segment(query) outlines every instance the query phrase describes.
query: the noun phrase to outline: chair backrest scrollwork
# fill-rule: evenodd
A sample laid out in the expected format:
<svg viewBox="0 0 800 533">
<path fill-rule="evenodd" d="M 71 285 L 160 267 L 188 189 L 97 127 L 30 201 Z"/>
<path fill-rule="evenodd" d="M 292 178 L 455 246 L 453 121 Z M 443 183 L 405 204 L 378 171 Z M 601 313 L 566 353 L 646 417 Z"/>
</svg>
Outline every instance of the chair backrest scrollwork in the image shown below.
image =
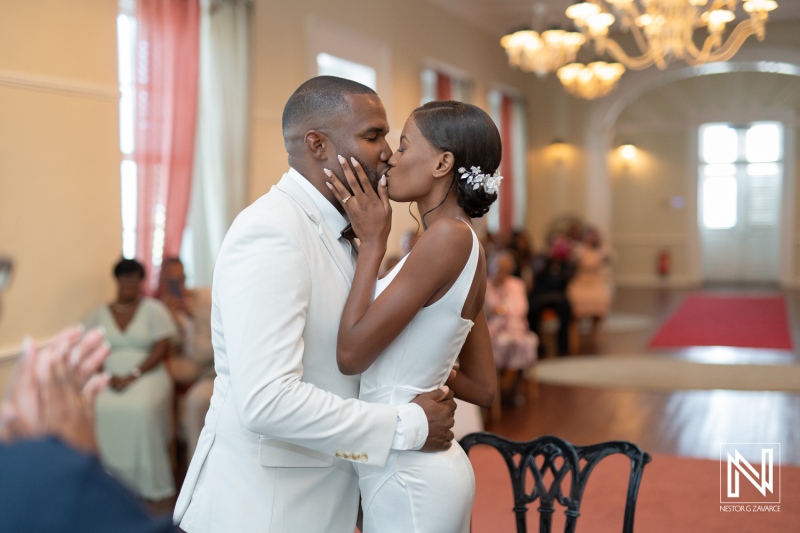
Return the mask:
<svg viewBox="0 0 800 533">
<path fill-rule="evenodd" d="M 543 436 L 527 442 L 512 441 L 488 432 L 479 432 L 467 435 L 459 442 L 467 454 L 474 445 L 488 445 L 497 449 L 504 459 L 511 475 L 517 533 L 527 533 L 526 516 L 529 504 L 539 499 L 539 533 L 551 533 L 555 502 L 564 507 L 566 516 L 565 533 L 574 533 L 580 512 L 580 506 L 586 484 L 591 473 L 599 462 L 610 455 L 624 454 L 632 461 L 623 524 L 622 533 L 633 533 L 634 513 L 644 466 L 651 461 L 651 456 L 632 443 L 624 441 L 614 441 L 586 446 L 576 446 L 563 439 L 553 436 Z M 530 492 L 526 488 L 526 479 L 529 472 L 534 480 Z M 570 482 L 568 490 L 564 489 L 566 480 Z"/>
</svg>

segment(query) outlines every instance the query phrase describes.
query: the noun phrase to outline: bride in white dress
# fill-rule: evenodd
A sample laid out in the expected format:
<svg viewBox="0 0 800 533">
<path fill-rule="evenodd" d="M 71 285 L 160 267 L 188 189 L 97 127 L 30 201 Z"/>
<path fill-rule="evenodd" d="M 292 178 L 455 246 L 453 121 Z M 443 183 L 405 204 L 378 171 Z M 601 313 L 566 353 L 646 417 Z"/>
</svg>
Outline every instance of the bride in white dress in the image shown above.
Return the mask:
<svg viewBox="0 0 800 533">
<path fill-rule="evenodd" d="M 399 148 L 389 160 L 390 170 L 372 187 L 358 162 L 340 160 L 349 188 L 333 178 L 329 185 L 344 208 L 361 243 L 352 288 L 340 322 L 337 350 L 338 367 L 344 374 L 361 374 L 360 399 L 376 403 L 403 404 L 420 394 L 448 384 L 458 398 L 484 407 L 491 405 L 496 389 L 494 363 L 484 308 L 486 285 L 486 264 L 483 250 L 469 220 L 484 215 L 496 198 L 500 177 L 496 175 L 502 153 L 499 132 L 490 117 L 476 106 L 452 101 L 431 102 L 414 111 L 404 125 Z M 445 452 L 392 451 L 384 468 L 357 464 L 364 516 L 364 533 L 418 532 L 469 533 L 475 481 L 469 460 L 456 441 Z M 414 247 L 382 280 L 377 278 L 391 226 L 390 200 L 417 203 L 425 232 Z M 460 367 L 454 378 L 448 379 L 457 359 Z"/>
</svg>

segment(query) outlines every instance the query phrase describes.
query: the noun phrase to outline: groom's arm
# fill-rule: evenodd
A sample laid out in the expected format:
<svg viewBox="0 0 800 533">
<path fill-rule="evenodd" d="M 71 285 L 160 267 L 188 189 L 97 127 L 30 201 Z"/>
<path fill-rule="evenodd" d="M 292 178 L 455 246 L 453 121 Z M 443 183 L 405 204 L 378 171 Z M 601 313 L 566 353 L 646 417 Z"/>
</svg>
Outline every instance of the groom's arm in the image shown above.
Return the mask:
<svg viewBox="0 0 800 533">
<path fill-rule="evenodd" d="M 397 418 L 397 407 L 380 404 L 370 404 L 353 399 L 345 399 L 303 381 L 304 332 L 312 288 L 308 260 L 298 242 L 283 227 L 262 225 L 246 228 L 245 234 L 229 243 L 218 261 L 217 291 L 231 380 L 231 390 L 241 422 L 249 431 L 333 455 L 338 451 L 357 452 L 361 462 L 383 465 L 392 446 Z M 335 348 L 332 341 L 331 352 L 332 369 L 335 369 Z M 421 433 L 413 427 L 405 429 L 413 433 Z M 339 276 L 338 272 L 332 271 L 330 276 Z M 312 290 L 324 290 L 323 286 Z"/>
</svg>

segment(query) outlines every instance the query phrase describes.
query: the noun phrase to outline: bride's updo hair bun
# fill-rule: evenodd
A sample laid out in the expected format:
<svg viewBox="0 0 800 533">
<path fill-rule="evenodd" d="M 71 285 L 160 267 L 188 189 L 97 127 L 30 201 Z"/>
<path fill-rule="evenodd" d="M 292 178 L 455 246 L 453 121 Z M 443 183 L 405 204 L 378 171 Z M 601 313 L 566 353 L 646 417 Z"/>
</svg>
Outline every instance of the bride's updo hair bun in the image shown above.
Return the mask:
<svg viewBox="0 0 800 533">
<path fill-rule="evenodd" d="M 500 165 L 502 150 L 501 138 L 497 128 L 490 116 L 478 107 L 462 102 L 449 100 L 429 102 L 413 111 L 414 122 L 426 140 L 438 149 L 452 153 L 454 157 L 454 178 L 458 204 L 472 218 L 481 217 L 488 212 L 491 205 L 497 198 L 497 193 L 487 193 L 483 187 L 476 188 L 460 177 L 459 168 L 479 167 L 482 174 L 493 175 Z"/>
</svg>

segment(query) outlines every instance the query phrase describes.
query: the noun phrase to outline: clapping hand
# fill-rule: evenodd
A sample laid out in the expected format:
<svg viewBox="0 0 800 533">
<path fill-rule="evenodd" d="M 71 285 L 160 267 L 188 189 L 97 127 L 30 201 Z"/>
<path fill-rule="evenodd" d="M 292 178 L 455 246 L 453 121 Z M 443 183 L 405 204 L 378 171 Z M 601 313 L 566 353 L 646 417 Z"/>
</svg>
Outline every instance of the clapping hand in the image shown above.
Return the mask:
<svg viewBox="0 0 800 533">
<path fill-rule="evenodd" d="M 62 331 L 45 346 L 39 349 L 27 338 L 15 375 L 10 384 L 0 412 L 0 441 L 10 441 L 25 438 L 36 438 L 52 435 L 79 450 L 96 452 L 97 444 L 94 429 L 94 403 L 98 394 L 107 384 L 108 378 L 99 371 L 109 352 L 101 331 L 94 329 L 83 335 L 79 328 L 71 327 Z"/>
<path fill-rule="evenodd" d="M 363 245 L 368 244 L 376 244 L 385 246 L 391 227 L 391 217 L 392 211 L 388 196 L 388 191 L 385 177 L 381 177 L 377 187 L 377 193 L 373 188 L 364 170 L 355 158 L 351 158 L 350 163 L 343 157 L 339 155 L 339 161 L 352 194 L 348 191 L 346 186 L 328 169 L 323 169 L 331 181 L 326 183 L 346 212 L 355 233 Z"/>
</svg>

